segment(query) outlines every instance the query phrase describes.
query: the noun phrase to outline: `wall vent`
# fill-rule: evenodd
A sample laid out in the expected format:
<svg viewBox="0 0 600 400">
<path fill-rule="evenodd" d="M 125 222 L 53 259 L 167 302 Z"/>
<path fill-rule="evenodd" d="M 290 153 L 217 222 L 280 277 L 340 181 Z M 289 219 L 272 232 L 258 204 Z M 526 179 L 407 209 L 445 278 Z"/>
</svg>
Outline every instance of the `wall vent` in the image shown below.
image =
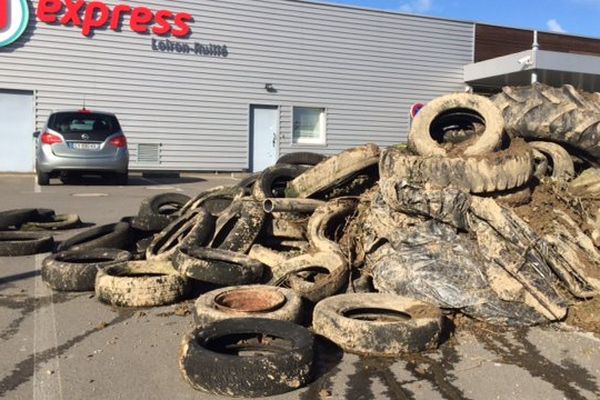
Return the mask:
<svg viewBox="0 0 600 400">
<path fill-rule="evenodd" d="M 137 162 L 141 164 L 160 164 L 160 144 L 137 144 Z"/>
</svg>

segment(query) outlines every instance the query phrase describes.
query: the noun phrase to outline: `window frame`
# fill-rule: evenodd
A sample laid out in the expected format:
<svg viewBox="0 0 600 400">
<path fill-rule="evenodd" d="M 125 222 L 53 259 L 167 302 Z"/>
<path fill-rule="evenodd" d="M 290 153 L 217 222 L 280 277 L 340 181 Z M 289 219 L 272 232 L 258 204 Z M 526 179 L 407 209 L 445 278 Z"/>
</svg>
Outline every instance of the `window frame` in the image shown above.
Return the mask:
<svg viewBox="0 0 600 400">
<path fill-rule="evenodd" d="M 306 146 L 320 146 L 322 147 L 327 146 L 327 136 L 328 114 L 328 107 L 309 105 L 292 105 L 291 126 L 291 142 L 292 146 L 299 146 L 297 147 Z M 322 129 L 321 136 L 317 139 L 307 139 L 297 140 L 294 133 L 295 130 L 294 125 L 296 114 L 297 109 L 308 109 L 321 110 L 322 119 L 320 122 Z"/>
</svg>

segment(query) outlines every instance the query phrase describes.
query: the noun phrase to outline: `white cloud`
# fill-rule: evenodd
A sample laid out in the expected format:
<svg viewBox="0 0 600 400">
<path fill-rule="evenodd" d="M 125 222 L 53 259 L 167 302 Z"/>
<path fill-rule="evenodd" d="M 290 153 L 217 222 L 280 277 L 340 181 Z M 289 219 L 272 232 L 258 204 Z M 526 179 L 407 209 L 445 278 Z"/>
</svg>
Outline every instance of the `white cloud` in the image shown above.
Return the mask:
<svg viewBox="0 0 600 400">
<path fill-rule="evenodd" d="M 409 13 L 425 13 L 431 10 L 433 4 L 433 0 L 414 0 L 403 4 L 399 7 L 399 11 Z"/>
<path fill-rule="evenodd" d="M 559 23 L 556 19 L 551 19 L 546 22 L 548 29 L 552 32 L 562 33 L 566 33 L 566 32 Z"/>
</svg>

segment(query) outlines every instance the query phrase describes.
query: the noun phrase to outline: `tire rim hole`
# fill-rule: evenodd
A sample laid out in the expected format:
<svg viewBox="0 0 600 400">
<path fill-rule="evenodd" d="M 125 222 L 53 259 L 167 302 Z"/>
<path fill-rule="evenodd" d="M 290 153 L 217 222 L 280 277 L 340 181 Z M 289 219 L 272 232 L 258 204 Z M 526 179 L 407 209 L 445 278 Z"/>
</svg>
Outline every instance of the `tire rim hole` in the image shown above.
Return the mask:
<svg viewBox="0 0 600 400">
<path fill-rule="evenodd" d="M 454 108 L 443 112 L 436 116 L 430 125 L 430 134 L 433 139 L 440 144 L 447 143 L 459 144 L 468 140 L 474 136 L 482 133 L 485 127 L 485 119 L 477 112 L 473 110 L 465 108 Z"/>
<path fill-rule="evenodd" d="M 268 356 L 276 354 L 288 353 L 293 347 L 292 341 L 275 336 L 257 333 L 241 333 L 221 336 L 208 341 L 205 347 L 210 350 L 218 353 L 243 357 L 253 357 Z"/>
<path fill-rule="evenodd" d="M 73 258 L 67 257 L 57 257 L 57 260 L 63 262 L 74 264 L 97 264 L 116 261 L 114 259 L 106 257 L 107 258 L 99 257 L 92 257 L 88 258 L 82 257 Z"/>
<path fill-rule="evenodd" d="M 169 216 L 175 214 L 180 208 L 181 207 L 177 204 L 174 203 L 170 204 L 164 204 L 159 207 L 158 212 L 161 215 Z"/>
<path fill-rule="evenodd" d="M 214 304 L 220 309 L 227 311 L 233 311 L 253 313 L 266 312 L 274 311 L 280 309 L 285 304 L 286 300 L 285 296 L 277 290 L 258 289 L 260 290 L 249 289 L 247 290 L 233 290 L 222 293 L 215 297 Z"/>
<path fill-rule="evenodd" d="M 382 322 L 396 322 L 407 321 L 413 319 L 410 315 L 401 311 L 381 308 L 355 308 L 345 311 L 341 314 L 347 318 L 365 321 Z"/>
<path fill-rule="evenodd" d="M 228 220 L 226 224 L 216 233 L 212 243 L 211 247 L 216 248 L 220 247 L 225 241 L 233 230 L 237 223 L 239 219 L 239 215 L 237 215 L 232 218 Z"/>
<path fill-rule="evenodd" d="M 309 266 L 295 273 L 294 276 L 306 283 L 316 283 L 326 278 L 330 273 L 328 269 L 320 266 Z"/>
</svg>

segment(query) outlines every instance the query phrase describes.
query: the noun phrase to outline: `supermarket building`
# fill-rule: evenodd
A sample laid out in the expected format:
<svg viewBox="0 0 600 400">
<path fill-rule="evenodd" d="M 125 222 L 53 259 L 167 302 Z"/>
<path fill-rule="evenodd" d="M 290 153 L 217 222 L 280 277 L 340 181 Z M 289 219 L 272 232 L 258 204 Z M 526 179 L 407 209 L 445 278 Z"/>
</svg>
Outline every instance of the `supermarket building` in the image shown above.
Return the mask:
<svg viewBox="0 0 600 400">
<path fill-rule="evenodd" d="M 192 171 L 228 171 L 259 170 L 275 161 L 277 156 L 294 151 L 314 151 L 329 154 L 369 141 L 385 146 L 405 141 L 409 126 L 408 108 L 415 103 L 425 103 L 434 97 L 470 87 L 482 92 L 493 92 L 507 84 L 528 84 L 532 78 L 555 85 L 570 83 L 587 90 L 599 90 L 600 40 L 492 26 L 467 22 L 296 0 L 128 0 L 0 0 L 0 164 L 0 171 L 33 171 L 32 132 L 41 129 L 52 111 L 82 108 L 115 112 L 130 143 L 131 170 Z"/>
</svg>

